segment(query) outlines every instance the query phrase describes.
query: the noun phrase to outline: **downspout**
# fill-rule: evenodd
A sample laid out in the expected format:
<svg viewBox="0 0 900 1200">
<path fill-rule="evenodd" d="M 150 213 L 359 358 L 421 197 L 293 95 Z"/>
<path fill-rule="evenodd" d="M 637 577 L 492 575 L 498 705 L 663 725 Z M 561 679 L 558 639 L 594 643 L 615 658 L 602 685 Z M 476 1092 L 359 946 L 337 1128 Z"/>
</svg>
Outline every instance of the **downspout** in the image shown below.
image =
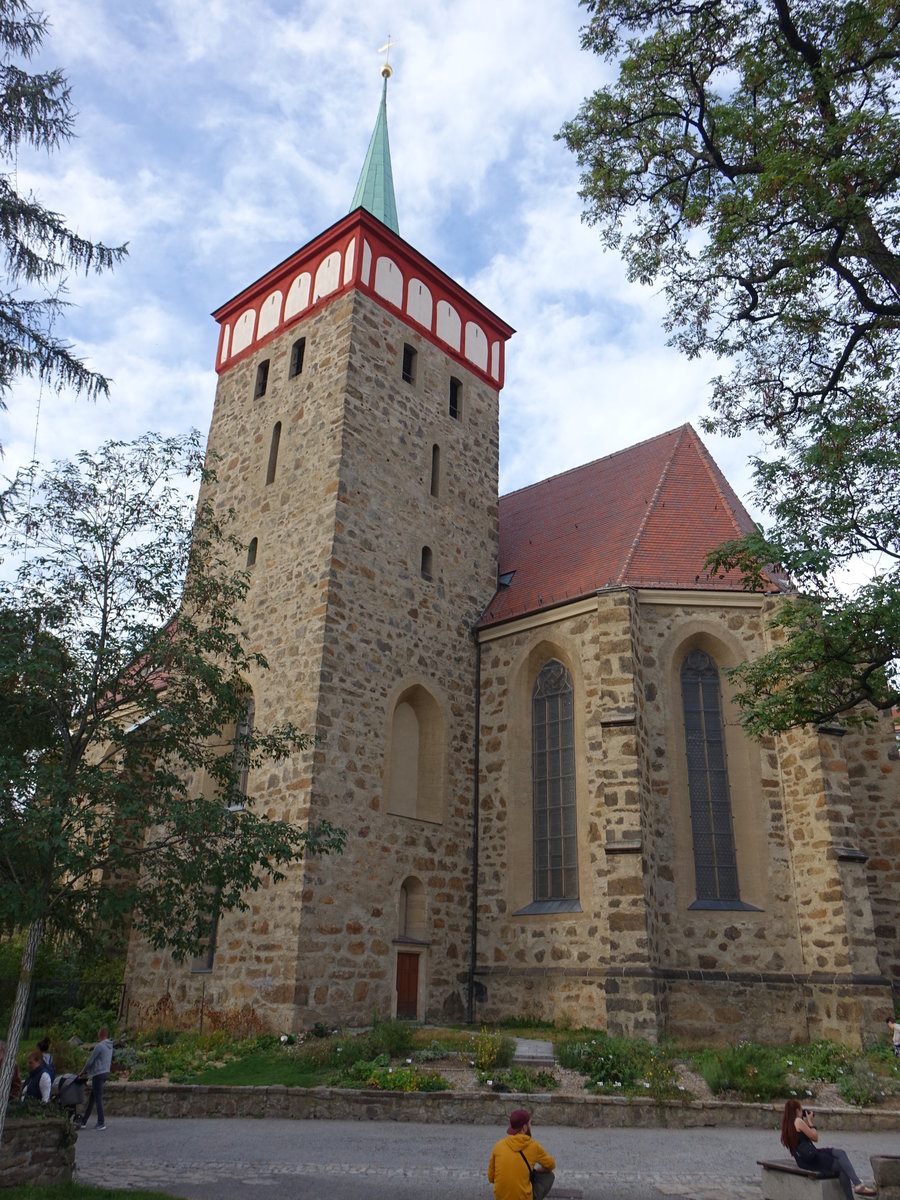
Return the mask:
<svg viewBox="0 0 900 1200">
<path fill-rule="evenodd" d="M 479 862 L 480 787 L 479 783 L 480 761 L 481 648 L 478 636 L 477 624 L 472 630 L 476 654 L 475 693 L 473 806 L 472 878 L 471 891 L 471 917 L 470 954 L 467 995 L 467 1023 L 472 1024 L 474 1020 L 474 990 L 477 949 L 478 880 Z"/>
</svg>

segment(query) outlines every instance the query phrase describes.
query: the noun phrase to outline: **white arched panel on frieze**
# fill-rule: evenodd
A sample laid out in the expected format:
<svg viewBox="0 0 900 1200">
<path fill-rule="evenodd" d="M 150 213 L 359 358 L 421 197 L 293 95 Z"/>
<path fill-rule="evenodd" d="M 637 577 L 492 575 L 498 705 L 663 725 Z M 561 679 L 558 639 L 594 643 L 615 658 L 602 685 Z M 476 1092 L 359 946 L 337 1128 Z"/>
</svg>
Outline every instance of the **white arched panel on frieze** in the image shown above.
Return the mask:
<svg viewBox="0 0 900 1200">
<path fill-rule="evenodd" d="M 368 287 L 371 273 L 372 251 L 369 242 L 363 239 L 363 250 L 361 274 L 361 282 Z"/>
<path fill-rule="evenodd" d="M 430 289 L 421 281 L 413 277 L 409 284 L 407 300 L 407 312 L 410 316 L 427 329 L 431 328 L 433 309 L 433 301 Z"/>
<path fill-rule="evenodd" d="M 288 292 L 284 313 L 285 321 L 308 307 L 310 301 L 311 281 L 311 276 L 309 272 L 302 272 L 293 282 Z"/>
<path fill-rule="evenodd" d="M 314 302 L 331 293 L 339 288 L 341 260 L 341 254 L 335 251 L 327 256 L 320 264 L 316 272 L 313 294 Z"/>
<path fill-rule="evenodd" d="M 261 338 L 277 327 L 281 319 L 282 295 L 281 291 L 275 291 L 267 297 L 260 309 L 257 337 Z"/>
<path fill-rule="evenodd" d="M 465 334 L 465 357 L 483 371 L 487 371 L 488 353 L 487 338 L 482 328 L 474 322 L 468 321 L 466 325 Z"/>
<path fill-rule="evenodd" d="M 222 339 L 222 345 L 220 361 L 225 362 L 229 355 L 231 328 L 229 324 L 225 324 Z"/>
<path fill-rule="evenodd" d="M 254 335 L 256 319 L 256 311 L 250 308 L 239 317 L 235 325 L 232 341 L 232 354 L 236 355 L 251 344 Z"/>
<path fill-rule="evenodd" d="M 348 245 L 345 254 L 343 278 L 343 284 L 345 285 L 351 282 L 355 257 L 355 246 L 356 240 L 354 237 Z"/>
<path fill-rule="evenodd" d="M 456 350 L 460 350 L 461 328 L 461 319 L 456 310 L 447 301 L 439 300 L 437 306 L 436 332 L 438 337 Z"/>
<path fill-rule="evenodd" d="M 381 256 L 376 260 L 374 286 L 374 291 L 399 308 L 402 308 L 403 284 L 403 276 L 398 266 L 388 256 Z"/>
<path fill-rule="evenodd" d="M 491 350 L 491 367 L 490 371 L 491 375 L 494 379 L 499 380 L 500 376 L 500 350 L 501 344 L 499 340 L 492 343 Z"/>
</svg>

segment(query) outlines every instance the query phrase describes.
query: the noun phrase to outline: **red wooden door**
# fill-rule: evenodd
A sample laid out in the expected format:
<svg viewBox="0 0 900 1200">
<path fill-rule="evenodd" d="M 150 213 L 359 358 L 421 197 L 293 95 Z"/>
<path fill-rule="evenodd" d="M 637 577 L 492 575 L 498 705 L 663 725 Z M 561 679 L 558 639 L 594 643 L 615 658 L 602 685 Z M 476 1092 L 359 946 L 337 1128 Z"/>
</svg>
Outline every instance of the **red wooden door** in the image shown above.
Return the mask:
<svg viewBox="0 0 900 1200">
<path fill-rule="evenodd" d="M 397 956 L 397 976 L 396 980 L 397 994 L 397 1017 L 401 1019 L 417 1019 L 418 969 L 419 955 L 400 951 Z"/>
</svg>

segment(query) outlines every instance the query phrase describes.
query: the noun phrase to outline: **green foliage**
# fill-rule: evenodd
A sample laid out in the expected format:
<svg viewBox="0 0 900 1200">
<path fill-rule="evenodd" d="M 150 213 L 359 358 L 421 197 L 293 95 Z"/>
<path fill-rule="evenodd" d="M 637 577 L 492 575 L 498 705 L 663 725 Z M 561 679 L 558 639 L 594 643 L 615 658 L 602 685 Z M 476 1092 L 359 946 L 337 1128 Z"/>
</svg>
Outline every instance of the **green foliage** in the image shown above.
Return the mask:
<svg viewBox="0 0 900 1200">
<path fill-rule="evenodd" d="M 561 1066 L 579 1071 L 586 1076 L 586 1087 L 593 1091 L 615 1095 L 652 1095 L 659 1098 L 675 1093 L 677 1087 L 675 1073 L 663 1052 L 645 1041 L 608 1036 L 605 1032 L 598 1032 L 589 1039 L 564 1039 L 556 1044 L 556 1057 Z"/>
<path fill-rule="evenodd" d="M 386 1053 L 393 1057 L 405 1056 L 410 1052 L 413 1042 L 413 1030 L 410 1022 L 406 1021 L 395 1020 L 376 1024 L 368 1035 L 368 1041 L 370 1046 L 380 1052 Z"/>
<path fill-rule="evenodd" d="M 413 1050 L 411 1056 L 414 1062 L 421 1063 L 441 1060 L 448 1056 L 448 1050 L 439 1040 L 433 1040 L 426 1046 L 417 1048 Z"/>
<path fill-rule="evenodd" d="M 755 430 L 766 448 L 754 461 L 755 501 L 772 517 L 769 527 L 710 555 L 711 568 L 739 571 L 750 585 L 778 586 L 777 563 L 808 600 L 781 615 L 772 653 L 735 675 L 748 727 L 755 734 L 833 719 L 860 720 L 860 700 L 885 710 L 900 700 L 900 422 L 896 402 L 900 307 L 900 178 L 895 166 L 900 120 L 896 99 L 900 56 L 900 29 L 893 6 L 844 0 L 786 0 L 782 3 L 673 5 L 664 0 L 585 0 L 589 16 L 582 43 L 617 70 L 615 82 L 596 91 L 560 133 L 580 163 L 585 216 L 625 258 L 632 278 L 665 288 L 671 340 L 689 356 L 712 355 L 728 363 L 713 383 L 712 415 L 706 425 L 732 437 Z M 863 554 L 876 559 L 865 585 L 848 597 L 840 573 Z"/>
<path fill-rule="evenodd" d="M 338 1080 L 340 1086 L 371 1088 L 381 1090 L 406 1092 L 447 1090 L 450 1086 L 439 1074 L 432 1072 L 419 1072 L 411 1065 L 392 1067 L 390 1063 L 390 1055 L 383 1053 L 371 1060 L 358 1060 L 347 1070 L 341 1073 Z"/>
<path fill-rule="evenodd" d="M 699 1069 L 713 1094 L 733 1093 L 747 1101 L 768 1101 L 787 1094 L 785 1062 L 774 1048 L 748 1042 L 742 1042 L 723 1049 L 705 1050 L 696 1057 Z"/>
<path fill-rule="evenodd" d="M 505 1035 L 501 1030 L 482 1027 L 480 1031 L 472 1040 L 471 1051 L 475 1068 L 483 1071 L 510 1066 L 515 1052 L 515 1044 L 513 1039 Z"/>
<path fill-rule="evenodd" d="M 552 1071 L 540 1070 L 524 1067 L 514 1066 L 507 1069 L 492 1072 L 483 1070 L 475 1071 L 478 1082 L 496 1092 L 536 1093 L 551 1092 L 559 1086 L 559 1080 Z"/>
<path fill-rule="evenodd" d="M 60 215 L 42 207 L 33 195 L 16 192 L 19 148 L 29 147 L 52 152 L 73 138 L 74 111 L 67 81 L 59 68 L 30 74 L 22 64 L 40 56 L 48 25 L 47 18 L 22 0 L 4 4 L 0 31 L 0 146 L 3 205 L 3 220 L 0 229 L 0 258 L 3 264 L 4 286 L 0 287 L 0 408 L 6 407 L 3 398 L 18 375 L 33 376 L 59 389 L 66 386 L 93 398 L 108 394 L 108 381 L 101 375 L 86 368 L 55 330 L 65 308 L 65 282 L 70 271 L 103 272 L 124 258 L 125 246 L 114 248 L 91 242 L 67 228 Z"/>
<path fill-rule="evenodd" d="M 824 1040 L 818 1040 L 809 1043 L 792 1045 L 785 1050 L 783 1062 L 790 1074 L 809 1081 L 831 1083 L 837 1082 L 845 1072 L 849 1070 L 859 1053 L 844 1045 Z"/>
<path fill-rule="evenodd" d="M 248 577 L 236 568 L 241 548 L 227 529 L 231 514 L 214 512 L 198 434 L 185 437 L 166 439 L 149 434 L 131 444 L 109 443 L 75 461 L 20 473 L 1 498 L 0 553 L 10 571 L 0 583 L 0 934 L 26 930 L 19 989 L 7 1040 L 15 1053 L 25 1009 L 24 996 L 43 935 L 86 941 L 130 918 L 134 930 L 178 959 L 203 951 L 218 913 L 250 906 L 248 897 L 264 883 L 277 883 L 301 855 L 341 851 L 346 835 L 326 821 L 307 829 L 257 813 L 245 789 L 246 771 L 286 759 L 311 742 L 293 726 L 244 727 L 250 677 L 266 669 L 265 658 L 248 647 L 238 614 Z M 196 511 L 185 484 L 200 482 L 203 494 Z"/>
</svg>

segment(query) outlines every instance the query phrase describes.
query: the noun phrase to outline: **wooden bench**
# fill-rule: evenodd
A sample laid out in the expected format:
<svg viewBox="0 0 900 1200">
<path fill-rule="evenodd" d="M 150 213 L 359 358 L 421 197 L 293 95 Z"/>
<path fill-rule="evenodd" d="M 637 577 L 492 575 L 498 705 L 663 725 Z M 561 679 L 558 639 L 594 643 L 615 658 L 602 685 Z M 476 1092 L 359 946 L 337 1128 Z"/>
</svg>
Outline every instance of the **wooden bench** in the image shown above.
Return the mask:
<svg viewBox="0 0 900 1200">
<path fill-rule="evenodd" d="M 823 1173 L 799 1167 L 793 1160 L 767 1161 L 757 1160 L 761 1168 L 761 1193 L 763 1200 L 843 1200 L 843 1194 L 838 1176 L 833 1173 Z"/>
</svg>

